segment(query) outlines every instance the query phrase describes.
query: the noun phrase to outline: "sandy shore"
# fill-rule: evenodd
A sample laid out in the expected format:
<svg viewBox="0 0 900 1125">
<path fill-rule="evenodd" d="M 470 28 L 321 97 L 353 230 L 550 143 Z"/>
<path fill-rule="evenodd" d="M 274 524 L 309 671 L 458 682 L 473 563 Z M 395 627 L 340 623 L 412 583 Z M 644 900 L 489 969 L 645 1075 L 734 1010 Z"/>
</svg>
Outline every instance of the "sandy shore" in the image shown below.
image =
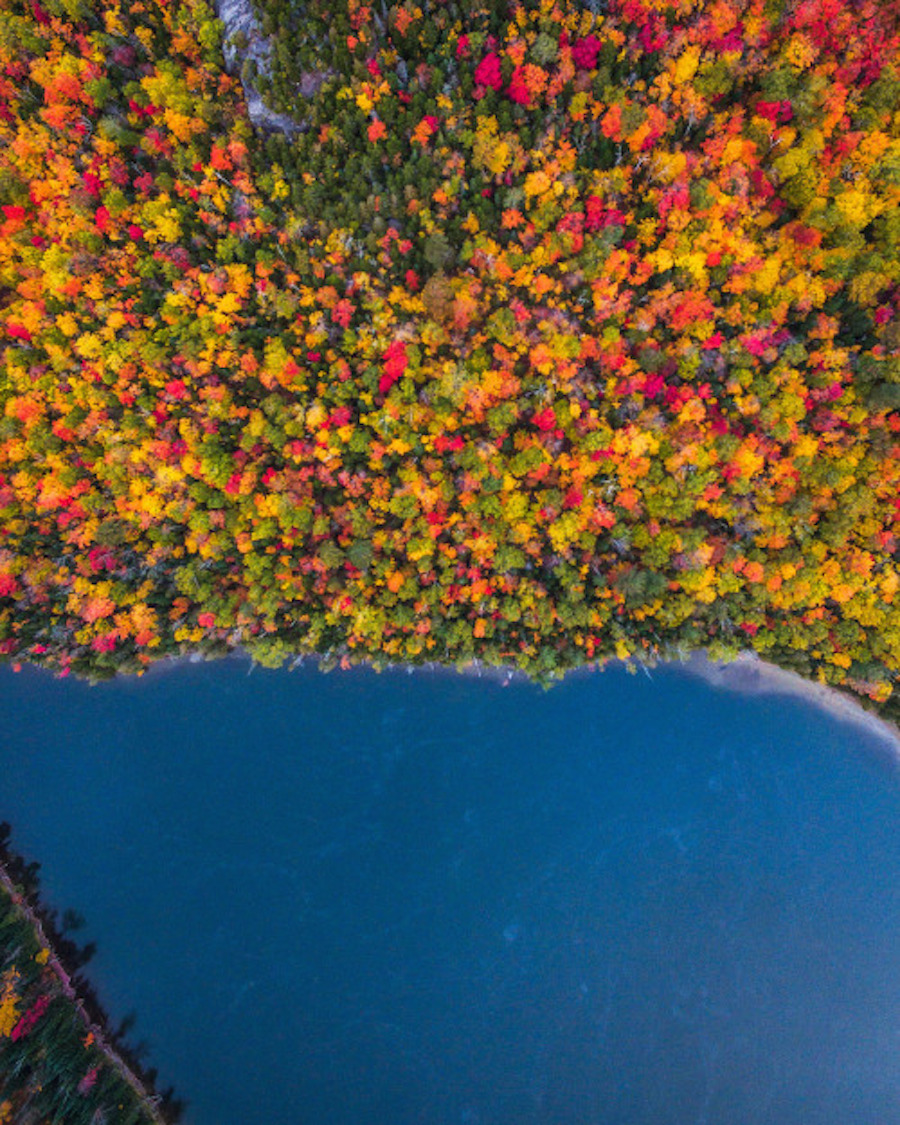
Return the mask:
<svg viewBox="0 0 900 1125">
<path fill-rule="evenodd" d="M 853 725 L 871 737 L 876 737 L 900 759 L 900 729 L 893 724 L 877 717 L 847 695 L 828 686 L 808 680 L 798 674 L 766 662 L 754 653 L 742 652 L 734 661 L 726 663 L 712 661 L 702 652 L 694 652 L 681 667 L 714 687 L 748 695 L 782 695 L 803 699 L 838 719 Z"/>
</svg>

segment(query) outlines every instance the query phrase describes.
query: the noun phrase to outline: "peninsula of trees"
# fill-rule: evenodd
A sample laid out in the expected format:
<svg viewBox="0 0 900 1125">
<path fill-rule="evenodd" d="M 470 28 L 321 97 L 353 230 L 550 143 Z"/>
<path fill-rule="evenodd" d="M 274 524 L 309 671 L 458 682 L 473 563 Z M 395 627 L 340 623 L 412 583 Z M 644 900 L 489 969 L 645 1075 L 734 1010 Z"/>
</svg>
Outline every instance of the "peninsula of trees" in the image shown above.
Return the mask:
<svg viewBox="0 0 900 1125">
<path fill-rule="evenodd" d="M 37 903 L 37 864 L 26 864 L 8 847 L 8 825 L 0 823 L 0 1122 L 16 1125 L 172 1125 L 179 1120 L 182 1106 L 168 1089 L 163 1096 L 150 1093 L 155 1071 L 138 1076 L 122 1055 L 131 1053 L 121 1042 L 124 1032 L 110 1033 L 92 990 L 76 972 L 91 956 L 92 946 L 79 949 L 64 931 L 74 923 L 64 915 L 61 932 L 57 927 L 55 914 L 42 910 Z"/>
<path fill-rule="evenodd" d="M 343 660 L 508 664 L 542 677 L 609 656 L 647 658 L 700 647 L 722 657 L 743 648 L 860 694 L 890 713 L 900 662 L 900 3 L 896 0 L 507 0 L 471 1 L 256 0 L 265 51 L 242 55 L 203 0 L 0 0 L 0 655 L 98 677 L 139 669 L 167 654 L 244 648 L 266 665 L 306 652 Z M 241 77 L 289 124 L 278 132 L 250 126 Z"/>
</svg>

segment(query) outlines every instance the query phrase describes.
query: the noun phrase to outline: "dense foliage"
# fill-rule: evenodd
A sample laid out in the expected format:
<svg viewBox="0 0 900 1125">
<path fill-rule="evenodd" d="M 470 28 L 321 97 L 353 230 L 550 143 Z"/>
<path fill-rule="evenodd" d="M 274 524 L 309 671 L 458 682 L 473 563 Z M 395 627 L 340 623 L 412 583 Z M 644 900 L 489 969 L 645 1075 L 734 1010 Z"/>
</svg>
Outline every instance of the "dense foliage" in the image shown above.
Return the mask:
<svg viewBox="0 0 900 1125">
<path fill-rule="evenodd" d="M 253 132 L 243 113 L 240 80 L 221 69 L 221 26 L 201 0 L 0 0 L 0 652 L 98 676 L 140 667 L 169 652 L 244 646 L 266 664 L 306 651 L 341 659 L 510 663 L 542 676 L 591 660 L 707 647 L 722 655 L 746 647 L 884 703 L 900 668 L 898 541 L 900 450 L 900 6 L 897 0 L 645 0 L 364 4 L 356 0 L 258 0 L 273 59 L 268 76 L 249 63 L 244 76 L 297 125 L 286 134 Z"/>
<path fill-rule="evenodd" d="M 23 1125 L 158 1125 L 177 1119 L 181 1107 L 165 1098 L 172 1111 L 163 1116 L 157 1099 L 151 1099 L 107 1042 L 110 1037 L 87 1013 L 55 951 L 47 943 L 46 931 L 27 900 L 34 897 L 35 864 L 26 867 L 6 850 L 4 827 L 0 828 L 0 1048 L 0 1123 Z M 69 938 L 62 942 L 74 956 L 74 964 L 84 959 Z M 22 880 L 32 888 L 26 893 Z"/>
</svg>

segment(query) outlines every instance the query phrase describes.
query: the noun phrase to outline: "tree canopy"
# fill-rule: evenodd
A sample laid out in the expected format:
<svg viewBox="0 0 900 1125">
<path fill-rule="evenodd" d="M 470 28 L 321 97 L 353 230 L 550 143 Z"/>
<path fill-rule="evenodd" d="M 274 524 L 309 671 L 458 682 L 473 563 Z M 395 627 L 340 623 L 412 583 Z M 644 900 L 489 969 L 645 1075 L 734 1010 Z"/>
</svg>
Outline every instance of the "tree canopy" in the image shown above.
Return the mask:
<svg viewBox="0 0 900 1125">
<path fill-rule="evenodd" d="M 0 0 L 0 655 L 94 676 L 139 670 L 164 654 L 242 646 L 267 665 L 308 651 L 343 660 L 510 664 L 542 677 L 609 656 L 647 658 L 702 646 L 721 656 L 746 648 L 887 706 L 900 665 L 898 543 L 900 448 L 900 4 L 897 0 L 658 0 L 362 3 L 356 0 L 256 0 L 270 61 L 243 74 L 294 128 L 281 133 L 249 125 L 239 75 L 224 68 L 221 24 L 203 0 Z"/>
</svg>

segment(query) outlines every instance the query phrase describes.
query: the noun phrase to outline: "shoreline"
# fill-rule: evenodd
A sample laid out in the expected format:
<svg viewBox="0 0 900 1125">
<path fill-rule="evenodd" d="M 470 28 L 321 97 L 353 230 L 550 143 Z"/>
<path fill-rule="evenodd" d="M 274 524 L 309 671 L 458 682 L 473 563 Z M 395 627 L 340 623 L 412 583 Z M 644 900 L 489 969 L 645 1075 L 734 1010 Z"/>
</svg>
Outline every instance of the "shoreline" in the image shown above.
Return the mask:
<svg viewBox="0 0 900 1125">
<path fill-rule="evenodd" d="M 169 1125 L 161 1109 L 163 1098 L 147 1086 L 110 1041 L 105 1013 L 100 1013 L 102 1023 L 93 1017 L 73 981 L 74 974 L 65 967 L 61 960 L 54 941 L 49 940 L 39 907 L 29 901 L 29 895 L 16 882 L 7 868 L 4 856 L 0 855 L 0 887 L 31 928 L 42 948 L 49 951 L 46 967 L 53 975 L 61 992 L 81 1020 L 86 1034 L 93 1037 L 93 1043 L 112 1068 L 131 1089 L 148 1119 L 156 1125 Z"/>
<path fill-rule="evenodd" d="M 809 680 L 797 673 L 768 662 L 753 652 L 745 651 L 729 662 L 711 661 L 704 651 L 696 650 L 680 666 L 690 675 L 718 689 L 750 696 L 787 696 L 807 702 L 832 717 L 856 727 L 870 737 L 875 737 L 889 748 L 895 761 L 900 761 L 900 727 L 868 710 L 850 695 L 831 686 Z"/>
<path fill-rule="evenodd" d="M 671 666 L 718 689 L 749 696 L 778 695 L 803 700 L 836 719 L 850 724 L 889 747 L 893 757 L 900 763 L 900 726 L 873 713 L 847 693 L 831 686 L 813 681 L 765 660 L 753 651 L 745 650 L 729 661 L 712 661 L 704 650 L 695 650 L 682 659 L 660 659 L 648 667 Z M 492 681 L 504 686 L 514 683 L 535 682 L 527 673 L 515 668 L 482 663 L 476 660 L 463 667 L 434 661 L 420 664 L 391 663 L 381 671 L 409 674 L 420 673 L 465 676 Z M 259 666 L 245 649 L 238 647 L 225 655 L 208 657 L 198 652 L 162 658 L 138 674 L 124 674 L 116 679 L 137 682 L 173 673 L 183 666 L 238 659 L 249 661 L 248 675 Z M 595 662 L 567 671 L 558 683 L 571 676 L 603 671 L 607 668 L 626 667 L 629 662 L 611 658 L 605 662 Z M 297 655 L 282 666 L 281 671 L 292 671 L 306 667 L 316 667 L 324 657 L 314 653 Z M 322 674 L 373 668 L 371 663 L 363 661 L 344 668 L 339 665 L 324 670 Z"/>
</svg>

